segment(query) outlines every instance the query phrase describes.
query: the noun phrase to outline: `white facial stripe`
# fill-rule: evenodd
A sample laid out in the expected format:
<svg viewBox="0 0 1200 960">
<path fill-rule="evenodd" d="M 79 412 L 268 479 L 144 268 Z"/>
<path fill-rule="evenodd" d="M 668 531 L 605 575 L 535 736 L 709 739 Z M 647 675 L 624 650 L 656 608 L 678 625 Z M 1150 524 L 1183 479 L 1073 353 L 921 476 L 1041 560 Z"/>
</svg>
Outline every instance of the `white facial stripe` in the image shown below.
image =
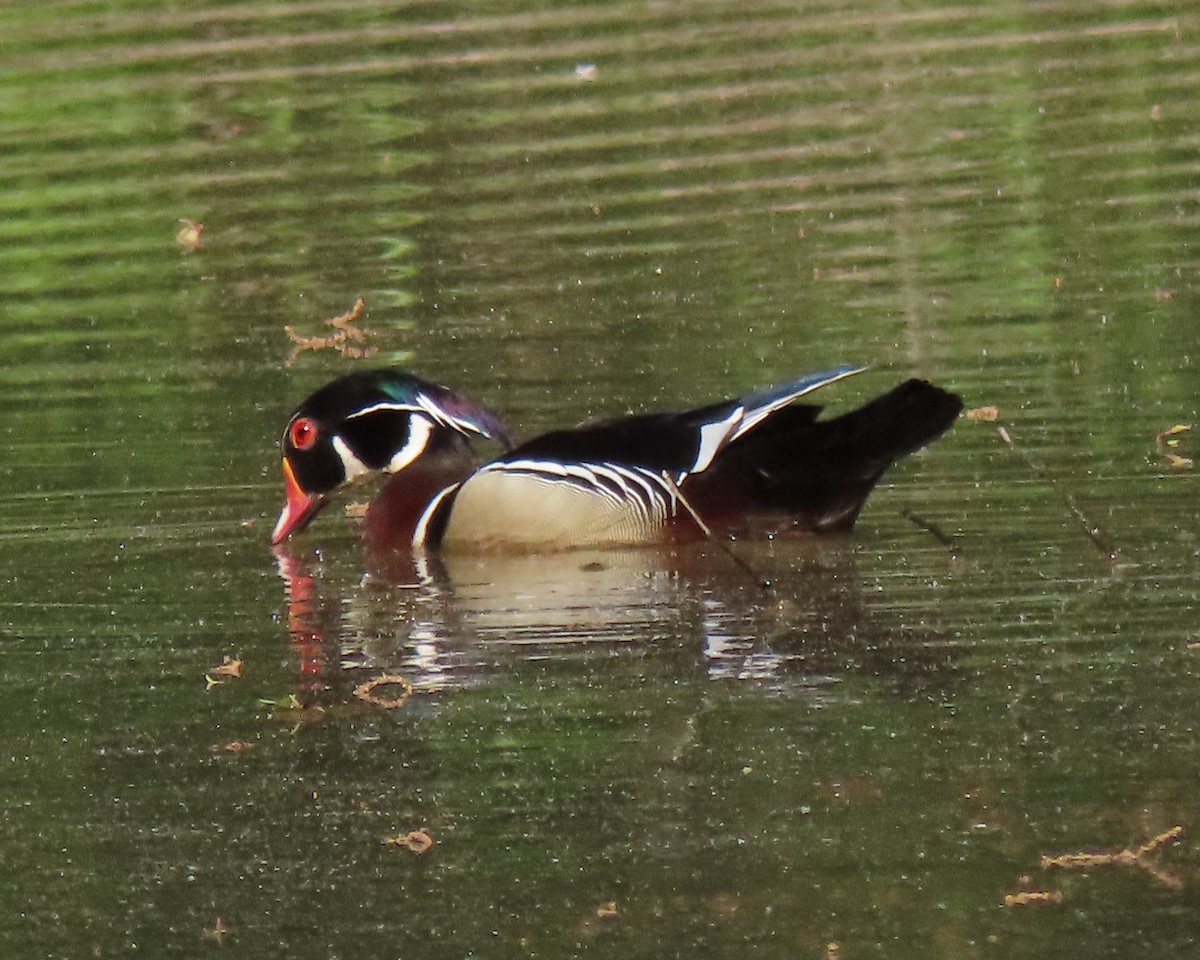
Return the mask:
<svg viewBox="0 0 1200 960">
<path fill-rule="evenodd" d="M 334 435 L 331 442 L 343 465 L 346 481 L 348 482 L 370 473 L 369 469 L 350 449 L 340 436 Z"/>
<path fill-rule="evenodd" d="M 423 408 L 408 404 L 404 404 L 393 402 L 383 401 L 357 411 L 347 416 L 346 420 L 353 419 L 379 411 L 391 411 L 417 413 L 422 412 Z"/>
<path fill-rule="evenodd" d="M 384 469 L 390 473 L 397 473 L 413 463 L 424 451 L 432 434 L 434 423 L 421 414 L 413 414 L 409 420 L 409 433 L 406 442 L 392 457 Z"/>
<path fill-rule="evenodd" d="M 445 411 L 438 407 L 436 403 L 424 394 L 417 394 L 417 404 L 410 404 L 388 401 L 382 401 L 371 405 L 346 416 L 347 420 L 356 418 L 382 411 L 404 412 L 418 414 L 428 414 L 435 422 L 440 423 L 464 433 L 469 433 L 489 437 L 487 433 L 474 423 L 448 415 Z"/>
</svg>

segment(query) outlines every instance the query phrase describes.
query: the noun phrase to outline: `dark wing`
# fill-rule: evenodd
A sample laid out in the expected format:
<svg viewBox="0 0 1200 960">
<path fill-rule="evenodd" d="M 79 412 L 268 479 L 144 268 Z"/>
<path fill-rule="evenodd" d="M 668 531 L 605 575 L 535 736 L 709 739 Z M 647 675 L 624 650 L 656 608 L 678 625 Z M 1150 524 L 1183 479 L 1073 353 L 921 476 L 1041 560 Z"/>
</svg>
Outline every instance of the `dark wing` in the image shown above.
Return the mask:
<svg viewBox="0 0 1200 960">
<path fill-rule="evenodd" d="M 964 405 L 957 395 L 915 378 L 855 410 L 827 420 L 816 420 L 808 407 L 789 407 L 779 411 L 723 450 L 708 471 L 690 476 L 682 488 L 690 503 L 713 528 L 721 528 L 747 517 L 786 517 L 795 526 L 806 529 L 849 529 L 873 487 L 891 464 L 937 438 L 955 421 Z"/>
<path fill-rule="evenodd" d="M 812 422 L 822 408 L 794 403 L 799 397 L 862 369 L 843 366 L 832 371 L 811 374 L 782 386 L 680 413 L 654 413 L 617 418 L 541 435 L 513 449 L 503 460 L 622 464 L 670 474 L 681 480 L 684 475 L 706 470 L 726 447 L 753 434 L 785 407 L 792 418 Z"/>
</svg>

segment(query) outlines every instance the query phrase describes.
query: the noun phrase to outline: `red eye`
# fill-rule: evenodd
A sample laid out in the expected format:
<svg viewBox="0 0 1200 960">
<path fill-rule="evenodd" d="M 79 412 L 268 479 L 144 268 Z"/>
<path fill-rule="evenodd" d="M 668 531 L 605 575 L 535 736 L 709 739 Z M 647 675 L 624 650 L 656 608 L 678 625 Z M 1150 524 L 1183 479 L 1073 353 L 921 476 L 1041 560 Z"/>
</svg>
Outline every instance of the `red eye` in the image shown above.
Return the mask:
<svg viewBox="0 0 1200 960">
<path fill-rule="evenodd" d="M 292 445 L 298 450 L 304 451 L 313 446 L 317 439 L 318 433 L 317 427 L 310 419 L 302 418 L 295 421 L 289 429 L 289 438 Z"/>
</svg>

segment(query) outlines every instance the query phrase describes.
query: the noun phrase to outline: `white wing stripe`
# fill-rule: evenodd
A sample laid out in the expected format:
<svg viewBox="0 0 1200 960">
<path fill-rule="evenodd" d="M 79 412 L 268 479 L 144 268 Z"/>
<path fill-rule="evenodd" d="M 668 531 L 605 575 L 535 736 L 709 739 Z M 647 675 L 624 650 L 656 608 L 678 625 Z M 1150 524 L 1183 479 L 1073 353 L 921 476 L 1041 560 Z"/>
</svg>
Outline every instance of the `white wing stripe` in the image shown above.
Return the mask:
<svg viewBox="0 0 1200 960">
<path fill-rule="evenodd" d="M 420 409 L 427 413 L 436 421 L 464 433 L 472 433 L 486 437 L 487 433 L 476 424 L 470 421 L 451 416 L 424 393 L 419 393 L 416 398 Z"/>
<path fill-rule="evenodd" d="M 732 442 L 744 435 L 773 413 L 805 395 L 830 384 L 861 372 L 864 368 L 850 368 L 762 406 L 749 411 L 739 424 L 728 442 Z"/>
<path fill-rule="evenodd" d="M 699 451 L 688 472 L 700 472 L 707 468 L 728 439 L 735 425 L 740 425 L 745 409 L 738 405 L 726 419 L 705 424 L 700 429 Z"/>
</svg>

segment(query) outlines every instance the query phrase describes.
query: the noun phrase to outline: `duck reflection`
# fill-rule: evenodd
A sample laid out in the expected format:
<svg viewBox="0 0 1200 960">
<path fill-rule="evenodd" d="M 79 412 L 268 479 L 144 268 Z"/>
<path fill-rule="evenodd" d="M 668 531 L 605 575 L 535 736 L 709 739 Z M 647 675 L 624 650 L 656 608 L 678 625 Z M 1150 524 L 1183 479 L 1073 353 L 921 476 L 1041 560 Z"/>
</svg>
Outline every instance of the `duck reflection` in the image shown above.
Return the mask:
<svg viewBox="0 0 1200 960">
<path fill-rule="evenodd" d="M 548 554 L 430 555 L 388 554 L 371 558 L 366 573 L 344 574 L 315 555 L 295 553 L 286 543 L 275 548 L 279 572 L 285 582 L 289 632 L 304 687 L 311 692 L 347 686 L 378 673 L 401 673 L 420 691 L 484 684 L 514 660 L 564 661 L 630 651 L 659 659 L 664 669 L 831 696 L 837 679 L 848 672 L 868 672 L 905 685 L 943 681 L 952 674 L 952 648 L 933 633 L 904 626 L 885 601 L 864 602 L 853 537 L 799 538 L 760 543 L 705 543 L 674 548 L 581 550 Z M 759 569 L 773 572 L 769 583 L 755 573 Z"/>
</svg>

